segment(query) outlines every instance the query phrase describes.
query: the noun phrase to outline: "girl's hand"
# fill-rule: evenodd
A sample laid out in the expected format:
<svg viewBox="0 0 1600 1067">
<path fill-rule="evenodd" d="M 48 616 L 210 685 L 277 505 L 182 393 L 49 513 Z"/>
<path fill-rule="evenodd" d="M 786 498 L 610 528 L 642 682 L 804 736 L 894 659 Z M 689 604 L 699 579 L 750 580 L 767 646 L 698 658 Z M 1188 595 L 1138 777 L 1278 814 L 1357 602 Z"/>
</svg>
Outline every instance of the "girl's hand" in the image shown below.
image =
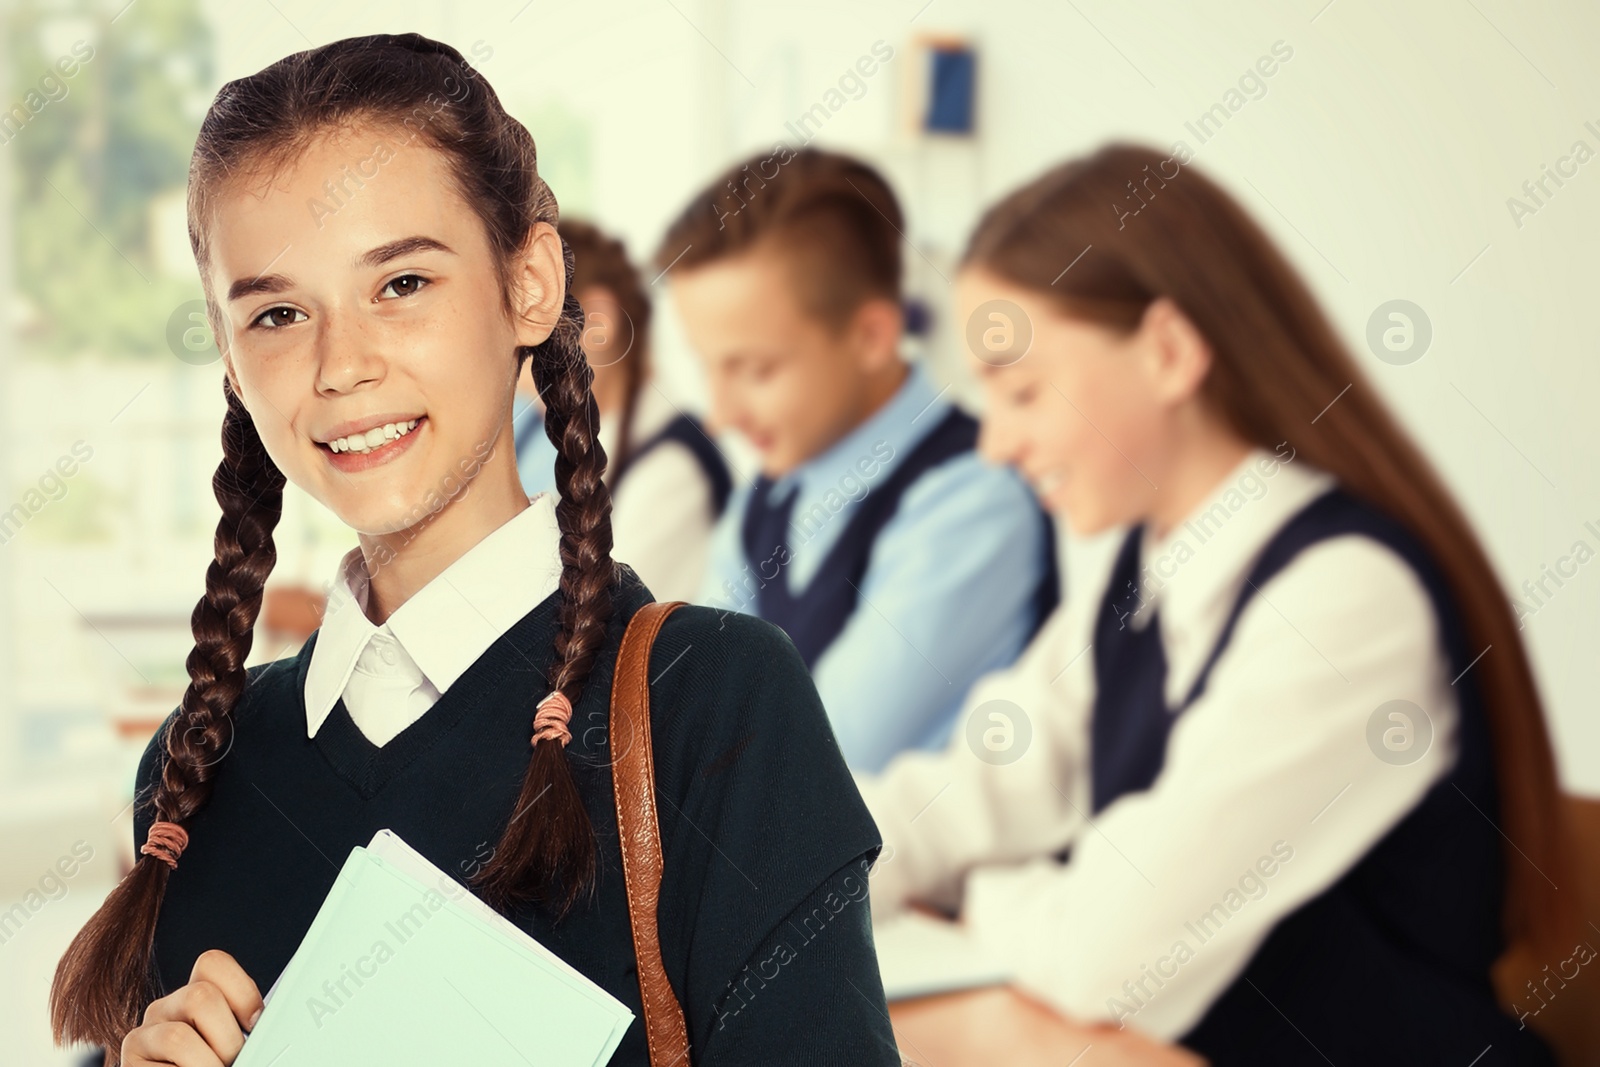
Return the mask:
<svg viewBox="0 0 1600 1067">
<path fill-rule="evenodd" d="M 253 1026 L 264 1004 L 257 985 L 229 953 L 214 949 L 202 953 L 196 961 L 188 984 L 147 1006 L 142 1025 L 127 1033 L 121 1047 L 122 1067 L 147 1067 L 158 1064 L 180 1067 L 222 1067 L 233 1063 L 244 1043 L 244 1032 Z"/>
</svg>

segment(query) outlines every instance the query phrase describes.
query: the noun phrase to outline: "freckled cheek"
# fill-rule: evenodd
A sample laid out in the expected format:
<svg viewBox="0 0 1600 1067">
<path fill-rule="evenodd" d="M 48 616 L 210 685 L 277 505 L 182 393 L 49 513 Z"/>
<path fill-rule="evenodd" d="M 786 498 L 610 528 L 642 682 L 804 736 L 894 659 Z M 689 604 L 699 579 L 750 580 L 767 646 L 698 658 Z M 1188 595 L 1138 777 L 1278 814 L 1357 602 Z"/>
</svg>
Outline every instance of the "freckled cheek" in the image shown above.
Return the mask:
<svg viewBox="0 0 1600 1067">
<path fill-rule="evenodd" d="M 263 403 L 258 395 L 250 404 L 252 422 L 269 458 L 291 483 L 303 486 L 307 484 L 307 476 L 316 469 L 316 457 L 311 453 L 317 446 L 307 438 L 299 434 L 269 405 Z"/>
<path fill-rule="evenodd" d="M 310 450 L 317 446 L 292 422 L 316 391 L 315 373 L 308 361 L 291 352 L 271 353 L 252 352 L 238 357 L 236 365 L 245 402 L 257 431 L 270 457 L 286 474 L 305 467 Z"/>
</svg>

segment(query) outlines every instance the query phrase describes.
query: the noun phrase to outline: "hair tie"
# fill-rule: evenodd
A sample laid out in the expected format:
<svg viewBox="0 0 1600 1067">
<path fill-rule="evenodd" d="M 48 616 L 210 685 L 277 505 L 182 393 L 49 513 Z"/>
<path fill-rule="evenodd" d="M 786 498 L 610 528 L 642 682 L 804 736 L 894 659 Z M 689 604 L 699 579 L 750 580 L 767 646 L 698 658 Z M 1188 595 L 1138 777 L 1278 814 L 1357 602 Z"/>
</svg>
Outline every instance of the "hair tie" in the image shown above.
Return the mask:
<svg viewBox="0 0 1600 1067">
<path fill-rule="evenodd" d="M 572 739 L 568 726 L 572 711 L 572 705 L 567 696 L 559 690 L 554 690 L 541 700 L 533 722 L 534 730 L 531 743 L 536 744 L 542 740 L 555 739 L 564 747 Z"/>
<path fill-rule="evenodd" d="M 166 821 L 155 821 L 147 832 L 147 840 L 140 850 L 141 854 L 153 855 L 175 870 L 178 859 L 188 844 L 188 835 L 185 829 L 177 823 Z"/>
</svg>

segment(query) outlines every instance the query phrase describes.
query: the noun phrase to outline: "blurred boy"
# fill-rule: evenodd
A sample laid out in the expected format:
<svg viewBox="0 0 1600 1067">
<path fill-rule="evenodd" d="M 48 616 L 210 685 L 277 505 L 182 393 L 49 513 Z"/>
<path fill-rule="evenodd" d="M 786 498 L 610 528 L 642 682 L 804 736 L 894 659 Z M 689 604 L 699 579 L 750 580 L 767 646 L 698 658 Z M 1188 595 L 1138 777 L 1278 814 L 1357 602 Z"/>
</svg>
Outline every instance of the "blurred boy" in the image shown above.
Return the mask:
<svg viewBox="0 0 1600 1067">
<path fill-rule="evenodd" d="M 829 152 L 781 150 L 738 164 L 695 197 L 663 238 L 655 265 L 666 274 L 686 334 L 708 374 L 712 432 L 732 427 L 761 455 L 761 475 L 736 491 L 714 534 L 701 603 L 760 616 L 785 628 L 810 668 L 843 752 L 853 768 L 876 771 L 899 750 L 940 746 L 973 680 L 1014 660 L 1058 599 L 1053 528 L 1021 480 L 1011 471 L 985 464 L 974 451 L 977 423 L 949 401 L 923 368 L 901 359 L 901 212 L 884 179 L 865 163 Z"/>
</svg>

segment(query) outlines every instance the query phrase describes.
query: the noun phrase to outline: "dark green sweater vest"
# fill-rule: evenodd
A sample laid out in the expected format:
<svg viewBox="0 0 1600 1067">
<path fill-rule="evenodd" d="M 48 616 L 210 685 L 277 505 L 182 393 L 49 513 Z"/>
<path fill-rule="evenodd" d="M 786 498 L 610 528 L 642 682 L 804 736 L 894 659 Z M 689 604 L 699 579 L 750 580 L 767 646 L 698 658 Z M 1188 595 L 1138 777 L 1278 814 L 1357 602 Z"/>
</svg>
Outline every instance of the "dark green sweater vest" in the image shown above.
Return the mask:
<svg viewBox="0 0 1600 1067">
<path fill-rule="evenodd" d="M 694 1064 L 898 1064 L 871 941 L 867 875 L 882 842 L 846 768 L 805 665 L 782 629 L 752 617 L 688 605 L 670 616 L 650 660 L 653 743 L 664 866 L 658 917 L 665 968 L 686 1012 Z M 534 702 L 547 691 L 560 595 L 557 591 L 502 635 L 423 716 L 380 749 L 363 737 L 340 700 L 313 740 L 306 737 L 304 681 L 317 634 L 293 657 L 254 667 L 214 773 L 212 796 L 189 821 L 190 843 L 170 879 L 155 935 L 155 965 L 163 992 L 185 984 L 197 955 L 214 947 L 230 952 L 265 993 L 294 952 L 350 850 L 386 826 L 463 883 L 488 859 L 513 808 L 526 769 Z M 620 566 L 606 642 L 574 711 L 567 755 L 598 839 L 599 873 L 593 896 L 558 921 L 538 903 L 514 909 L 509 918 L 631 1008 L 641 1012 L 618 840 L 608 754 L 608 703 L 617 647 L 627 620 L 652 597 L 631 570 Z M 178 719 L 176 710 L 152 740 L 138 769 L 139 797 L 147 798 L 166 752 L 161 740 Z M 611 1063 L 647 1064 L 642 1024 L 636 1017 Z M 136 809 L 136 845 L 143 842 L 153 815 L 142 802 Z"/>
</svg>

